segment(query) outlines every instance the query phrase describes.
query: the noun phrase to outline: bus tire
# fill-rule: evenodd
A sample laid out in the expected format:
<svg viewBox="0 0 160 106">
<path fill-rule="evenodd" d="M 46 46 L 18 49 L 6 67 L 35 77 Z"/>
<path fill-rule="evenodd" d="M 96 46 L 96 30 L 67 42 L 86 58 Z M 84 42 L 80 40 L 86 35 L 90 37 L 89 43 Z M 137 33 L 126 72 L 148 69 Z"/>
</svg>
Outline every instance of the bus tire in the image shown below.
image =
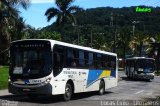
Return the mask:
<svg viewBox="0 0 160 106">
<path fill-rule="evenodd" d="M 99 86 L 99 95 L 103 95 L 105 91 L 105 85 L 104 80 L 101 80 Z"/>
<path fill-rule="evenodd" d="M 65 92 L 63 96 L 63 98 L 65 101 L 69 101 L 71 99 L 73 91 L 72 87 L 70 83 L 67 83 L 65 88 Z"/>
<path fill-rule="evenodd" d="M 152 82 L 152 80 L 150 79 L 146 79 L 147 82 Z"/>
</svg>

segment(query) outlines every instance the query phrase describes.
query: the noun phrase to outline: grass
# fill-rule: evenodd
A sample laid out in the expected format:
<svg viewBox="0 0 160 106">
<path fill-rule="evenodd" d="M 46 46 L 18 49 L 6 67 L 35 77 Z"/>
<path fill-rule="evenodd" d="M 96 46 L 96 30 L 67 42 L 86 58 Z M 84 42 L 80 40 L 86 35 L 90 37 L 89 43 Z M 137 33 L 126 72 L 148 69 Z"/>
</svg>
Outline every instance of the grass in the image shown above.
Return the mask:
<svg viewBox="0 0 160 106">
<path fill-rule="evenodd" d="M 9 88 L 8 87 L 8 73 L 9 69 L 8 66 L 0 66 L 0 90 L 5 89 Z"/>
</svg>

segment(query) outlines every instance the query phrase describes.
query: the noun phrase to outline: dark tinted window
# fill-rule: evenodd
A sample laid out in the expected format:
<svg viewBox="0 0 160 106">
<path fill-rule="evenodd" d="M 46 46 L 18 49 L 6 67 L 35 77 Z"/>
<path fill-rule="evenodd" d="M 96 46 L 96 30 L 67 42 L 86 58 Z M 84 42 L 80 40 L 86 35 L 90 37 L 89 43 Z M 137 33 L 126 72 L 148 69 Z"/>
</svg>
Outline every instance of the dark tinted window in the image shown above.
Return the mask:
<svg viewBox="0 0 160 106">
<path fill-rule="evenodd" d="M 87 51 L 85 51 L 84 54 L 85 66 L 85 68 L 88 68 L 89 66 L 89 52 Z"/>
<path fill-rule="evenodd" d="M 79 65 L 80 67 L 84 67 L 85 66 L 84 55 L 84 51 L 80 50 L 79 53 Z"/>
<path fill-rule="evenodd" d="M 102 60 L 101 62 L 102 55 L 101 54 L 97 54 L 96 57 L 96 61 L 97 69 L 102 69 Z"/>
<path fill-rule="evenodd" d="M 73 49 L 73 59 L 71 65 L 71 67 L 78 67 L 79 63 L 79 58 L 78 60 L 79 55 L 78 54 L 78 50 L 77 49 Z"/>
<path fill-rule="evenodd" d="M 55 45 L 53 51 L 53 64 L 54 74 L 55 76 L 59 74 L 62 70 L 64 63 L 64 49 L 65 47 L 59 45 Z"/>
<path fill-rule="evenodd" d="M 88 62 L 89 66 L 90 69 L 94 69 L 95 68 L 94 63 L 94 57 L 93 53 L 89 53 L 89 58 Z"/>
<path fill-rule="evenodd" d="M 74 60 L 74 53 L 72 48 L 67 48 L 66 51 L 67 49 L 66 58 L 66 66 L 68 67 L 72 67 L 74 63 L 73 64 Z"/>
</svg>

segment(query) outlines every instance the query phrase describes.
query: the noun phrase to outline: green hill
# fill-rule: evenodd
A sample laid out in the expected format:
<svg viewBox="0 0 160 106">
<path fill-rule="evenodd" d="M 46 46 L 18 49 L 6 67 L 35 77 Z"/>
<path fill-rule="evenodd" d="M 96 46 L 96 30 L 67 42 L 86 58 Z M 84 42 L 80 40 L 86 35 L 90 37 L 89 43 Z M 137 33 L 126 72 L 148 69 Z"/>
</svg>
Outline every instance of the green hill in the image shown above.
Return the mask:
<svg viewBox="0 0 160 106">
<path fill-rule="evenodd" d="M 117 40 L 117 36 L 122 35 L 123 35 L 124 39 L 132 40 L 133 36 L 139 33 L 143 35 L 147 35 L 151 37 L 155 37 L 158 34 L 160 34 L 160 26 L 159 28 L 160 22 L 160 7 L 155 7 L 137 6 L 140 8 L 146 8 L 151 11 L 147 12 L 136 12 L 136 7 L 125 7 L 121 8 L 103 7 L 87 9 L 85 10 L 74 14 L 77 20 L 77 26 L 73 26 L 69 23 L 67 24 L 62 28 L 56 28 L 54 22 L 53 24 L 42 29 L 41 30 L 55 31 L 59 32 L 62 36 L 62 41 L 71 43 L 78 44 L 78 34 L 79 36 L 79 45 L 88 46 L 92 46 L 93 48 L 106 50 L 109 51 L 113 51 L 114 45 L 114 40 L 118 41 Z M 125 54 L 131 54 L 131 49 L 129 48 L 129 44 L 128 42 L 122 45 L 121 45 L 123 41 L 122 39 L 117 46 L 118 51 L 116 52 L 121 55 L 124 54 L 123 51 L 124 45 L 128 45 L 125 48 L 127 53 Z M 135 26 L 134 34 L 133 32 L 133 26 Z M 138 22 L 134 25 L 133 22 Z M 139 50 L 138 48 L 137 46 L 137 50 Z"/>
</svg>

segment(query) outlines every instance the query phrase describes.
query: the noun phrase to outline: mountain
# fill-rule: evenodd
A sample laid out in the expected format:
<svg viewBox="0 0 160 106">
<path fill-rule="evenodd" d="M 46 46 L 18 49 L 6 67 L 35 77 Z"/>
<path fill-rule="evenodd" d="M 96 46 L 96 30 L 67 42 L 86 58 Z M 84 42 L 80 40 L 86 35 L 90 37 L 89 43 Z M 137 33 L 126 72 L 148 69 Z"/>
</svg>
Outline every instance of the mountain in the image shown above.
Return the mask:
<svg viewBox="0 0 160 106">
<path fill-rule="evenodd" d="M 133 35 L 137 32 L 143 32 L 143 34 L 148 35 L 151 37 L 156 37 L 154 36 L 160 33 L 160 7 L 156 7 L 138 6 L 139 7 L 137 8 L 145 9 L 149 9 L 152 11 L 146 12 L 138 12 L 137 13 L 136 8 L 138 7 L 132 6 L 132 7 L 115 8 L 111 7 L 103 7 L 87 9 L 85 10 L 74 14 L 77 20 L 77 25 L 73 26 L 69 23 L 68 23 L 62 28 L 56 28 L 54 22 L 53 24 L 42 29 L 43 30 L 48 30 L 48 31 L 52 30 L 60 32 L 62 36 L 62 40 L 66 42 L 77 44 L 78 40 L 78 35 L 79 37 L 79 45 L 88 46 L 93 46 L 94 43 L 94 48 L 100 48 L 96 46 L 102 42 L 101 39 L 106 41 L 108 46 L 109 45 L 113 45 L 113 42 L 115 38 L 115 36 L 119 35 L 124 29 L 128 30 L 128 34 Z M 133 30 L 134 28 L 134 32 L 133 34 Z M 137 22 L 134 24 L 132 23 Z M 97 42 L 99 42 L 100 43 L 95 43 Z M 125 36 L 129 36 L 127 35 L 125 35 Z"/>
<path fill-rule="evenodd" d="M 146 33 L 151 35 L 153 36 L 160 31 L 160 26 L 159 28 L 160 22 L 160 7 L 154 7 L 138 6 L 140 7 L 147 8 L 151 8 L 151 12 L 142 13 L 137 13 L 136 11 L 136 7 L 125 7 L 121 8 L 103 7 L 87 9 L 81 12 L 76 13 L 75 16 L 77 20 L 77 24 L 80 26 L 87 26 L 85 25 L 94 26 L 99 26 L 103 29 L 105 29 L 101 32 L 105 32 L 106 30 L 110 30 L 111 26 L 111 23 L 113 22 L 113 23 L 113 27 L 117 26 L 117 28 L 127 27 L 131 27 L 131 29 L 133 25 L 132 22 L 134 21 L 138 21 L 140 22 L 135 25 L 137 30 L 145 31 Z M 44 28 L 47 29 L 52 30 L 52 27 L 54 30 L 54 24 L 50 25 L 52 26 L 48 26 Z M 66 25 L 65 28 L 68 30 L 67 26 L 70 27 L 70 25 Z M 113 16 L 113 21 L 112 18 Z M 74 30 L 69 30 L 72 31 Z M 71 29 L 73 29 L 72 27 Z"/>
</svg>

